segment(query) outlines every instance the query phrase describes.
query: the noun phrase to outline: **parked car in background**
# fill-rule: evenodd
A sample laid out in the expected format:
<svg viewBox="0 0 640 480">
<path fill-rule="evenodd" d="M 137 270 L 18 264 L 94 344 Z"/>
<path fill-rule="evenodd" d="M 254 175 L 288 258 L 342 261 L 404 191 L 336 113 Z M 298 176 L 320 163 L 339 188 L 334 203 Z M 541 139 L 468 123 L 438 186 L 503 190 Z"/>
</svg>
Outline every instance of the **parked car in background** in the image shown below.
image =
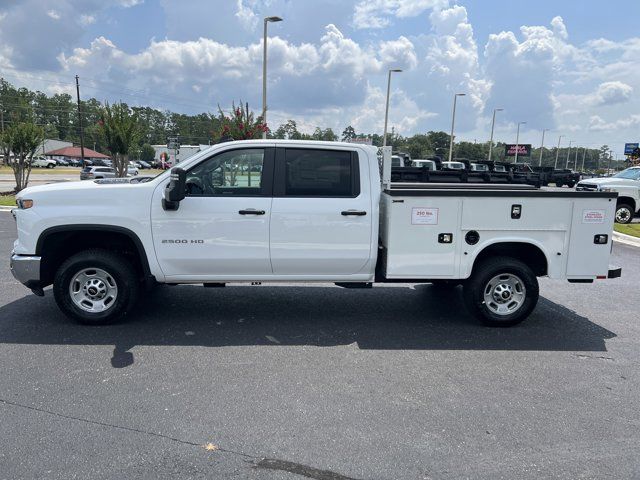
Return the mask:
<svg viewBox="0 0 640 480">
<path fill-rule="evenodd" d="M 135 176 L 139 174 L 139 171 L 137 166 L 132 162 L 131 161 L 127 167 L 127 176 Z"/>
<path fill-rule="evenodd" d="M 416 160 L 412 160 L 412 166 L 415 167 L 419 168 L 423 168 L 427 170 L 433 171 L 437 170 L 437 166 L 435 161 L 426 159 L 414 159 Z"/>
<path fill-rule="evenodd" d="M 489 172 L 489 165 L 480 163 L 471 163 L 470 166 L 470 170 L 474 172 Z"/>
<path fill-rule="evenodd" d="M 465 170 L 465 166 L 464 163 L 455 161 L 445 161 L 447 162 L 442 162 L 442 168 L 446 170 Z"/>
<path fill-rule="evenodd" d="M 91 180 L 109 178 L 116 178 L 116 173 L 114 169 L 109 167 L 99 166 L 87 166 L 81 170 L 80 175 L 80 180 Z"/>
<path fill-rule="evenodd" d="M 68 161 L 64 159 L 56 159 L 54 160 L 58 166 L 68 166 L 70 165 Z"/>
<path fill-rule="evenodd" d="M 148 162 L 139 160 L 140 161 L 136 161 L 135 163 L 139 169 L 151 169 L 152 167 L 153 166 L 149 163 Z"/>
<path fill-rule="evenodd" d="M 615 222 L 625 224 L 631 222 L 635 214 L 640 214 L 640 167 L 630 167 L 610 177 L 602 178 L 592 178 L 579 182 L 576 187 L 576 191 L 586 191 L 617 192 L 618 196 L 616 205 Z"/>
<path fill-rule="evenodd" d="M 57 163 L 55 160 L 44 158 L 46 157 L 37 156 L 39 157 L 34 157 L 31 161 L 31 167 L 47 168 L 51 169 L 56 167 Z"/>
</svg>

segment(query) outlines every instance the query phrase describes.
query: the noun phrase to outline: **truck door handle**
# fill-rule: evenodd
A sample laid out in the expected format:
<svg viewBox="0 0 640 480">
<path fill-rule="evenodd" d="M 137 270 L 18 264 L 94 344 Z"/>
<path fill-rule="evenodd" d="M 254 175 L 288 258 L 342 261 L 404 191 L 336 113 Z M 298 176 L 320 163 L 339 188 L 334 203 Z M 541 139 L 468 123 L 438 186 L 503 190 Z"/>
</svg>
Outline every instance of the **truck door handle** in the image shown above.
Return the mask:
<svg viewBox="0 0 640 480">
<path fill-rule="evenodd" d="M 262 210 L 248 209 L 243 209 L 245 210 L 240 210 L 238 213 L 241 215 L 264 215 L 266 211 Z"/>
<path fill-rule="evenodd" d="M 365 216 L 367 212 L 365 211 L 351 210 L 341 211 L 341 215 L 346 216 Z"/>
</svg>

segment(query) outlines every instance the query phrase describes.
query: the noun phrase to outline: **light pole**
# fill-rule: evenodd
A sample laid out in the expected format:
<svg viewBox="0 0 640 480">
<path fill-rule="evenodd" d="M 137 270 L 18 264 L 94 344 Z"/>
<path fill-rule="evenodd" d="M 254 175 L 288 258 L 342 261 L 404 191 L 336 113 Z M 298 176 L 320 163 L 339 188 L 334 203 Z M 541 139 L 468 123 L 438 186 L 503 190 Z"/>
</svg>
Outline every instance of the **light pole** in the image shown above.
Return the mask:
<svg viewBox="0 0 640 480">
<path fill-rule="evenodd" d="M 450 140 L 449 157 L 448 155 L 449 162 L 451 162 L 453 157 L 452 156 L 453 151 L 454 133 L 455 120 L 456 110 L 457 97 L 467 95 L 464 93 L 456 93 L 454 96 L 452 122 Z"/>
<path fill-rule="evenodd" d="M 577 163 L 578 159 L 579 147 L 576 147 L 575 151 L 574 166 L 575 170 L 577 170 Z"/>
<path fill-rule="evenodd" d="M 567 155 L 565 169 L 569 169 L 568 168 L 569 159 L 571 151 L 571 147 L 573 140 L 570 140 Z"/>
<path fill-rule="evenodd" d="M 517 126 L 517 131 L 516 146 L 516 150 L 515 155 L 514 164 L 517 164 L 518 157 L 519 143 L 519 138 L 520 126 L 527 123 L 528 122 L 519 122 Z"/>
<path fill-rule="evenodd" d="M 554 170 L 557 169 L 557 165 L 559 156 L 559 152 L 561 140 L 565 135 L 560 135 L 558 139 L 558 144 L 557 148 L 555 161 L 554 166 Z"/>
<path fill-rule="evenodd" d="M 264 17 L 264 25 L 263 48 L 263 78 L 262 107 L 262 121 L 265 126 L 267 125 L 266 119 L 267 103 L 267 34 L 267 24 L 270 22 L 279 22 L 283 20 L 282 18 L 276 16 Z M 267 138 L 267 134 L 266 129 L 263 133 L 262 138 L 265 139 Z"/>
<path fill-rule="evenodd" d="M 585 159 L 586 153 L 586 147 L 583 147 L 583 152 L 582 161 L 581 172 L 584 172 Z"/>
<path fill-rule="evenodd" d="M 498 108 L 493 110 L 493 114 L 491 131 L 490 142 L 489 148 L 488 161 L 491 161 L 493 144 L 494 130 L 496 114 L 496 112 L 505 110 L 502 108 Z"/>
<path fill-rule="evenodd" d="M 542 136 L 541 146 L 540 148 L 539 167 L 541 166 L 543 155 L 544 141 L 545 137 L 545 133 L 551 129 L 543 129 Z"/>
<path fill-rule="evenodd" d="M 388 80 L 386 100 L 385 117 L 384 125 L 383 140 L 383 147 L 386 146 L 387 135 L 388 117 L 389 109 L 390 95 L 391 73 L 399 73 L 403 71 L 400 69 L 388 69 Z"/>
</svg>

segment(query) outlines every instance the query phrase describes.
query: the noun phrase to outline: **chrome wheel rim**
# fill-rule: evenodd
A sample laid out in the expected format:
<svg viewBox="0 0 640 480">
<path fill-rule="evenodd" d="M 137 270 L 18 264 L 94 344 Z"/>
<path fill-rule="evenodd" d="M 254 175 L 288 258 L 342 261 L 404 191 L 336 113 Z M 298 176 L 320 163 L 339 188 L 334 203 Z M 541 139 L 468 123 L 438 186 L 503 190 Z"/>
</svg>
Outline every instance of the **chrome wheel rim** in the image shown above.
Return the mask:
<svg viewBox="0 0 640 480">
<path fill-rule="evenodd" d="M 512 314 L 521 308 L 526 298 L 526 289 L 523 282 L 517 275 L 504 273 L 494 276 L 486 285 L 484 289 L 484 303 L 491 312 L 497 315 L 504 316 Z"/>
<path fill-rule="evenodd" d="M 628 221 L 631 215 L 630 209 L 626 208 L 621 208 L 616 211 L 616 212 L 615 216 L 618 223 L 623 223 Z"/>
<path fill-rule="evenodd" d="M 69 294 L 74 304 L 85 312 L 94 313 L 104 312 L 113 307 L 116 302 L 118 290 L 114 277 L 104 270 L 96 268 L 87 268 L 80 271 L 72 278 L 69 288 Z"/>
</svg>

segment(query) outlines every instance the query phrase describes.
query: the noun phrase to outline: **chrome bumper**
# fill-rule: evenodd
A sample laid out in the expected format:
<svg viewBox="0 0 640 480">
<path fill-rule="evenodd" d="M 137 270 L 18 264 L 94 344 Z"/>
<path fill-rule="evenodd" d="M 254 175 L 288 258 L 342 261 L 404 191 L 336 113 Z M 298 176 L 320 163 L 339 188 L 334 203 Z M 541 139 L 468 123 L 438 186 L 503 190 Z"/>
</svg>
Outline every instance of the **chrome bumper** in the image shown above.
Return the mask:
<svg viewBox="0 0 640 480">
<path fill-rule="evenodd" d="M 15 279 L 29 288 L 40 288 L 40 271 L 41 257 L 39 256 L 19 255 L 11 253 L 10 268 Z"/>
</svg>

